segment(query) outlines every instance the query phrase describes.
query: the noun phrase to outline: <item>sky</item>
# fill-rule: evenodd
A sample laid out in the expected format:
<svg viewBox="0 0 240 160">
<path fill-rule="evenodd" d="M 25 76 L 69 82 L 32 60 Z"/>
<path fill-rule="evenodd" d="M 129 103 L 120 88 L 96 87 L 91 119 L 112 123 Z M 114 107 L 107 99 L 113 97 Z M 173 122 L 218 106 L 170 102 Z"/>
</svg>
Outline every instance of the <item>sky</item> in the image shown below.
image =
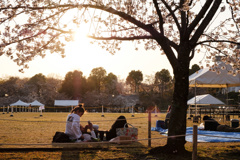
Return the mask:
<svg viewBox="0 0 240 160">
<path fill-rule="evenodd" d="M 107 71 L 107 74 L 111 72 L 117 76 L 121 79 L 125 79 L 132 70 L 139 70 L 143 72 L 144 79 L 146 75 L 155 75 L 155 73 L 164 69 L 168 69 L 170 73 L 173 77 L 173 71 L 171 66 L 168 60 L 165 55 L 161 55 L 161 53 L 158 48 L 156 51 L 151 50 L 145 50 L 143 45 L 138 47 L 138 51 L 135 50 L 135 43 L 131 42 L 123 42 L 121 45 L 121 50 L 113 55 L 99 47 L 97 44 L 90 44 L 90 40 L 84 36 L 88 32 L 85 31 L 88 30 L 87 29 L 78 29 L 87 32 L 86 33 L 77 32 L 75 38 L 75 42 L 71 42 L 66 45 L 66 57 L 61 59 L 61 56 L 55 53 L 51 54 L 47 54 L 43 60 L 41 57 L 36 57 L 33 61 L 29 62 L 29 69 L 25 69 L 23 74 L 17 71 L 21 68 L 14 62 L 8 57 L 4 55 L 0 56 L 0 78 L 6 78 L 10 76 L 17 76 L 21 78 L 27 77 L 29 78 L 37 74 L 41 73 L 46 76 L 54 74 L 64 79 L 65 75 L 70 71 L 78 70 L 82 71 L 84 76 L 88 77 L 90 73 L 93 68 L 102 67 Z M 204 55 L 196 53 L 195 57 L 193 59 L 190 64 L 190 68 L 194 63 L 199 65 L 199 61 L 202 60 Z"/>
<path fill-rule="evenodd" d="M 158 50 L 154 51 L 150 50 L 147 51 L 141 46 L 138 51 L 135 50 L 133 42 L 125 42 L 121 44 L 121 50 L 113 55 L 99 47 L 97 44 L 91 44 L 87 38 L 82 38 L 81 40 L 77 40 L 66 45 L 66 57 L 62 59 L 60 55 L 55 53 L 51 54 L 47 54 L 45 58 L 38 57 L 29 63 L 29 69 L 25 69 L 23 74 L 17 71 L 21 68 L 17 64 L 4 55 L 0 57 L 0 77 L 2 78 L 10 76 L 17 76 L 21 78 L 26 77 L 31 77 L 36 74 L 41 73 L 47 76 L 51 74 L 55 74 L 63 78 L 64 78 L 67 72 L 71 71 L 78 70 L 82 71 L 84 76 L 88 77 L 92 69 L 98 67 L 103 67 L 107 72 L 107 74 L 111 72 L 117 76 L 121 79 L 126 79 L 126 78 L 131 70 L 138 70 L 142 71 L 143 75 L 154 75 L 157 71 L 161 71 L 163 69 L 168 69 L 171 75 L 173 75 L 172 68 L 168 60 L 165 55 L 161 55 L 161 52 Z M 197 55 L 192 61 L 190 66 L 194 64 L 198 64 L 200 58 L 202 59 L 200 55 Z"/>
</svg>

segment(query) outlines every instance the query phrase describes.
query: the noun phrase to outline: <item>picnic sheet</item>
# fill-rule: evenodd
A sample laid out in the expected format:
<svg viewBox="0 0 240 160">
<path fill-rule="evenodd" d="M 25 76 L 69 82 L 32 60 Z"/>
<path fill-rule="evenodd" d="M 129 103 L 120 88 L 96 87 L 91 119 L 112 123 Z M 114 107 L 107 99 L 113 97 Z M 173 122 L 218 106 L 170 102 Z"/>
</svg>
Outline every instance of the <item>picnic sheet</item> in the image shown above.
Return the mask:
<svg viewBox="0 0 240 160">
<path fill-rule="evenodd" d="M 221 132 L 215 131 L 199 130 L 198 128 L 198 142 L 240 142 L 240 132 Z M 161 133 L 160 134 L 167 136 L 168 129 L 163 129 L 160 127 L 151 127 L 152 132 L 153 131 L 157 131 Z M 193 134 L 193 127 L 187 127 L 186 132 L 186 134 Z M 192 142 L 192 135 L 189 135 L 185 137 L 186 141 L 191 142 Z M 220 137 L 209 137 L 211 136 L 222 136 Z M 209 136 L 202 136 L 204 135 L 211 135 Z M 228 138 L 222 138 L 224 137 L 230 137 Z M 238 138 L 239 139 L 234 139 L 234 138 Z"/>
</svg>

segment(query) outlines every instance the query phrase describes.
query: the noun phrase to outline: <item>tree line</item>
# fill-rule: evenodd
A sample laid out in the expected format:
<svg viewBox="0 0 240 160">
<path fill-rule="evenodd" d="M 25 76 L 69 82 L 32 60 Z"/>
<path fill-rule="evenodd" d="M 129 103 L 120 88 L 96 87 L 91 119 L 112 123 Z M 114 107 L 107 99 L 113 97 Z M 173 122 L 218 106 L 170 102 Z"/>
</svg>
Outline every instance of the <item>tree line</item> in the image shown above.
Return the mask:
<svg viewBox="0 0 240 160">
<path fill-rule="evenodd" d="M 155 75 L 145 75 L 145 81 L 141 70 L 134 70 L 130 71 L 126 79 L 119 79 L 114 73 L 109 73 L 102 67 L 93 68 L 88 78 L 83 76 L 83 72 L 78 70 L 70 71 L 66 74 L 64 79 L 62 79 L 56 75 L 52 74 L 47 77 L 41 73 L 37 74 L 30 78 L 22 78 L 11 76 L 4 79 L 0 79 L 0 106 L 6 106 L 20 99 L 26 102 L 31 102 L 35 100 L 39 101 L 47 106 L 54 106 L 54 100 L 79 100 L 79 102 L 84 103 L 86 107 L 91 106 L 99 106 L 101 105 L 110 106 L 114 104 L 109 97 L 120 95 L 126 95 L 137 94 L 139 97 L 140 105 L 145 108 L 149 106 L 157 105 L 161 109 L 166 109 L 171 102 L 172 98 L 174 78 L 172 77 L 167 69 L 163 69 L 155 73 Z M 189 72 L 192 73 L 200 69 L 198 65 L 193 65 Z"/>
<path fill-rule="evenodd" d="M 162 100 L 166 103 L 171 103 L 172 85 L 173 80 L 168 70 L 164 69 L 158 72 L 154 75 L 147 75 L 145 80 L 143 83 L 143 75 L 141 71 L 132 70 L 126 79 L 120 79 L 113 73 L 107 73 L 103 67 L 93 68 L 88 78 L 83 76 L 83 72 L 78 70 L 70 71 L 66 74 L 63 80 L 59 77 L 53 74 L 46 77 L 46 76 L 41 73 L 37 74 L 30 78 L 21 78 L 12 76 L 0 79 L 0 106 L 6 106 L 20 99 L 26 102 L 30 102 L 37 100 L 48 106 L 54 106 L 54 100 L 68 100 L 70 99 L 79 100 L 79 102 L 85 103 L 85 106 L 90 106 L 109 105 L 109 97 L 113 96 L 135 94 L 139 95 L 141 104 L 147 106 L 160 104 Z"/>
</svg>

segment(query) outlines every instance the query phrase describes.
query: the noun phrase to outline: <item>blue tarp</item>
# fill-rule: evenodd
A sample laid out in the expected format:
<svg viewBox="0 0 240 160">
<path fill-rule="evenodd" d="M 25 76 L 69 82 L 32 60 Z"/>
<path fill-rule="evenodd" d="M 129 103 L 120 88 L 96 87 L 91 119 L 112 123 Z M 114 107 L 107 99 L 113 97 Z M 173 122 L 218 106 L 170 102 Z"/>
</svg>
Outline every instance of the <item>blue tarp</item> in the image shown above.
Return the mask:
<svg viewBox="0 0 240 160">
<path fill-rule="evenodd" d="M 198 142 L 240 142 L 240 132 L 221 132 L 215 131 L 199 130 L 198 128 Z M 153 131 L 157 131 L 161 133 L 160 134 L 167 136 L 168 129 L 163 129 L 160 127 L 151 127 L 152 132 Z M 193 127 L 187 127 L 186 132 L 186 134 L 193 134 Z M 190 135 L 185 137 L 187 142 L 192 142 L 192 135 Z M 211 136 L 222 136 L 220 137 L 209 137 Z M 230 137 L 228 138 L 222 138 L 224 137 Z M 210 135 L 208 136 L 203 136 L 205 135 Z M 238 139 L 233 139 L 236 138 Z"/>
</svg>

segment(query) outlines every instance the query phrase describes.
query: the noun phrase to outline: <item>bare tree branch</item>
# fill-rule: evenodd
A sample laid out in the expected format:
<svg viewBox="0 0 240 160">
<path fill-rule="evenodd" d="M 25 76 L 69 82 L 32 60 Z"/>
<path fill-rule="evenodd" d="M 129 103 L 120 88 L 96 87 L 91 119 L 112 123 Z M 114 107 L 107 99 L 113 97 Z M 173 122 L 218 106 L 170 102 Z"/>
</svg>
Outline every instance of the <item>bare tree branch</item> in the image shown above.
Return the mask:
<svg viewBox="0 0 240 160">
<path fill-rule="evenodd" d="M 235 25 L 237 29 L 239 34 L 240 34 L 240 31 L 236 21 L 233 14 L 233 9 L 231 5 L 228 6 L 230 6 L 231 14 L 232 18 L 235 23 Z M 231 3 L 227 0 L 225 1 L 229 4 Z"/>
<path fill-rule="evenodd" d="M 58 31 L 65 34 L 73 34 L 74 32 L 70 30 L 68 31 L 56 28 L 52 27 L 48 27 L 48 29 L 52 29 L 53 30 Z"/>
<path fill-rule="evenodd" d="M 181 14 L 181 21 L 182 27 L 180 31 L 180 37 L 181 39 L 183 35 L 186 31 L 187 27 L 186 22 L 187 22 L 186 17 L 186 11 L 183 11 L 182 9 Z M 185 3 L 185 0 L 181 0 L 180 3 L 180 7 L 183 8 L 183 4 Z"/>
<path fill-rule="evenodd" d="M 174 13 L 178 8 L 179 10 L 179 7 L 177 7 L 173 12 L 170 7 L 166 2 L 165 0 L 161 0 L 166 7 L 170 13 L 168 16 L 170 16 L 170 14 L 173 18 L 176 24 L 176 26 L 177 26 L 179 31 L 180 31 L 180 27 L 181 28 L 179 23 Z"/>
<path fill-rule="evenodd" d="M 109 37 L 98 37 L 92 36 L 88 36 L 86 37 L 91 38 L 97 40 L 119 40 L 126 41 L 133 40 L 148 39 L 154 39 L 154 37 L 152 36 L 140 36 L 126 37 L 117 37 L 113 36 Z"/>
<path fill-rule="evenodd" d="M 213 43 L 217 43 L 221 42 L 234 44 L 239 45 L 240 45 L 240 43 L 232 41 L 226 40 L 204 40 L 206 41 L 201 41 L 197 43 L 196 44 L 196 45 L 200 45 L 206 43 L 210 43 L 208 42 Z"/>
<path fill-rule="evenodd" d="M 213 1 L 214 0 L 207 0 L 206 2 L 199 13 L 198 13 L 196 17 L 190 25 L 188 29 L 188 33 L 191 34 L 191 33 L 200 21 L 203 17 L 204 19 L 204 16 L 209 8 Z"/>
<path fill-rule="evenodd" d="M 197 42 L 199 38 L 202 34 L 206 28 L 207 26 L 210 22 L 215 14 L 220 5 L 222 1 L 223 0 L 216 0 L 209 11 L 207 15 L 204 19 L 201 24 L 198 28 L 193 36 L 190 41 L 190 42 L 192 45 L 196 43 Z M 208 0 L 211 1 L 213 0 Z"/>
<path fill-rule="evenodd" d="M 20 12 L 16 14 L 14 14 L 5 19 L 2 20 L 0 24 L 3 24 L 5 21 L 10 20 L 12 19 L 10 18 L 13 18 L 25 12 L 23 11 Z"/>
<path fill-rule="evenodd" d="M 163 25 L 164 23 L 162 15 L 158 5 L 157 0 L 153 0 L 155 6 L 159 19 L 159 27 L 160 31 L 164 36 L 164 32 Z"/>
</svg>

